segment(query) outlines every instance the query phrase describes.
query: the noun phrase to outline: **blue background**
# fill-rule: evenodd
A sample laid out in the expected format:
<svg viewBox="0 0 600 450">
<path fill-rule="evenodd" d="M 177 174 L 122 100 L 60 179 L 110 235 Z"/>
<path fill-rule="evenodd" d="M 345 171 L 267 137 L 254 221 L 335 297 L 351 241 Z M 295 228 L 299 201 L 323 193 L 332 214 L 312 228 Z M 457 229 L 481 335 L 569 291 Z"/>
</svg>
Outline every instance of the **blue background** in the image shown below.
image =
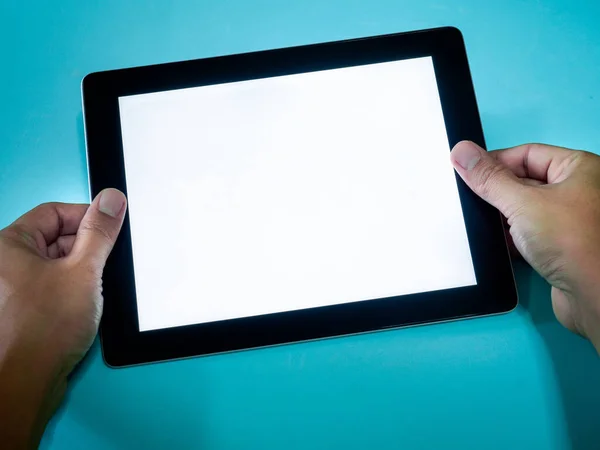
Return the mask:
<svg viewBox="0 0 600 450">
<path fill-rule="evenodd" d="M 457 448 L 466 449 L 599 448 L 600 363 L 589 343 L 561 329 L 552 315 L 547 285 L 524 266 L 516 269 L 522 305 L 508 315 L 118 370 L 105 368 L 97 345 L 74 378 L 64 405 L 48 428 L 41 447 L 47 449 L 178 448 L 235 449 L 272 449 Z M 335 1 L 216 0 L 208 1 L 2 1 L 0 9 L 0 227 L 40 202 L 53 200 L 73 202 L 88 201 L 79 83 L 85 74 L 94 71 L 448 25 L 458 26 L 464 33 L 488 145 L 492 149 L 534 140 L 600 151 L 600 3 L 592 0 L 538 1 L 357 0 Z"/>
</svg>

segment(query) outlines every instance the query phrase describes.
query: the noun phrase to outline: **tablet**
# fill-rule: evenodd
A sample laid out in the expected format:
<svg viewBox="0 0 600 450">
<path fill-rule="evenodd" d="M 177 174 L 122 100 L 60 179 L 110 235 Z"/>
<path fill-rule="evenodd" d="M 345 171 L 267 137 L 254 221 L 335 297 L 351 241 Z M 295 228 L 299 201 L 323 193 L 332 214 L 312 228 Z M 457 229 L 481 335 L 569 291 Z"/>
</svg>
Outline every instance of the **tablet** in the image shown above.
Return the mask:
<svg viewBox="0 0 600 450">
<path fill-rule="evenodd" d="M 485 144 L 461 32 L 451 27 L 422 31 L 94 73 L 83 78 L 82 92 L 91 196 L 110 186 L 124 191 L 130 203 L 124 226 L 103 274 L 105 303 L 101 334 L 104 359 L 112 367 L 239 350 L 503 312 L 513 309 L 518 302 L 500 214 L 473 194 L 456 175 L 449 161 L 450 148 L 461 139 Z"/>
</svg>

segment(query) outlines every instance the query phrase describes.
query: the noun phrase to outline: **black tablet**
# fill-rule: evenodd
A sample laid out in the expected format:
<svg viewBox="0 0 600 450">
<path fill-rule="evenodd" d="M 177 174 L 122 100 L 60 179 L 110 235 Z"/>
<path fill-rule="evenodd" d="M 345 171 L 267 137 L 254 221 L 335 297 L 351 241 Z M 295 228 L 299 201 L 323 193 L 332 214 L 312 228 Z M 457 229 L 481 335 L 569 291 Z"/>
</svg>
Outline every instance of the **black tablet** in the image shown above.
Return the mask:
<svg viewBox="0 0 600 450">
<path fill-rule="evenodd" d="M 462 35 L 454 27 L 94 73 L 85 77 L 82 88 L 91 195 L 112 186 L 128 194 L 129 208 L 122 231 L 104 272 L 105 305 L 100 333 L 105 361 L 112 367 L 223 352 L 504 312 L 513 309 L 518 302 L 500 214 L 469 191 L 450 166 L 449 150 L 460 140 L 484 141 Z"/>
</svg>

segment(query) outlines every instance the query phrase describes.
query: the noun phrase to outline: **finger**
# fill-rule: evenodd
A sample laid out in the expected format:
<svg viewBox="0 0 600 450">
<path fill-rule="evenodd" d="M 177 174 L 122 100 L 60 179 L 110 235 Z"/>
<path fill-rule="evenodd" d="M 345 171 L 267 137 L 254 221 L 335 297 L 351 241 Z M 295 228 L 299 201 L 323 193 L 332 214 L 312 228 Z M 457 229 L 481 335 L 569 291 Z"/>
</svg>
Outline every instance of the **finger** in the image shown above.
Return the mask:
<svg viewBox="0 0 600 450">
<path fill-rule="evenodd" d="M 26 233 L 24 237 L 26 241 L 34 242 L 38 250 L 45 252 L 47 246 L 52 244 L 59 236 L 75 234 L 84 215 L 88 208 L 87 204 L 46 203 L 36 207 L 22 216 L 14 222 L 11 226 L 16 226 Z"/>
<path fill-rule="evenodd" d="M 62 258 L 70 254 L 72 248 L 75 241 L 76 235 L 69 235 L 65 236 L 59 236 L 55 242 L 50 245 L 47 249 L 47 256 L 52 259 Z"/>
<path fill-rule="evenodd" d="M 94 268 L 101 270 L 104 266 L 121 228 L 126 208 L 126 199 L 123 193 L 115 189 L 105 189 L 95 198 L 81 222 L 70 256 L 86 261 Z"/>
<path fill-rule="evenodd" d="M 510 219 L 515 210 L 525 199 L 528 187 L 518 179 L 514 173 L 483 149 L 470 141 L 462 141 L 455 146 L 451 153 L 451 160 L 456 170 L 468 186 L 478 195 L 501 211 L 504 216 Z"/>
<path fill-rule="evenodd" d="M 522 178 L 520 179 L 522 183 L 528 186 L 540 186 L 545 184 L 547 184 L 539 180 L 530 178 Z"/>
<path fill-rule="evenodd" d="M 556 183 L 562 180 L 567 173 L 568 164 L 577 153 L 577 151 L 559 147 L 540 144 L 526 144 L 511 148 L 494 151 L 490 153 L 493 157 L 510 169 L 517 177 L 537 180 L 547 184 Z"/>
<path fill-rule="evenodd" d="M 552 305 L 554 313 L 559 322 L 566 328 L 573 332 L 582 336 L 586 337 L 585 331 L 578 325 L 572 306 L 565 294 L 560 290 L 554 287 L 552 287 L 551 293 Z"/>
<path fill-rule="evenodd" d="M 521 260 L 524 259 L 516 247 L 512 236 L 510 232 L 510 227 L 508 224 L 507 219 L 503 216 L 503 222 L 505 238 L 509 251 L 510 256 L 514 260 Z"/>
</svg>

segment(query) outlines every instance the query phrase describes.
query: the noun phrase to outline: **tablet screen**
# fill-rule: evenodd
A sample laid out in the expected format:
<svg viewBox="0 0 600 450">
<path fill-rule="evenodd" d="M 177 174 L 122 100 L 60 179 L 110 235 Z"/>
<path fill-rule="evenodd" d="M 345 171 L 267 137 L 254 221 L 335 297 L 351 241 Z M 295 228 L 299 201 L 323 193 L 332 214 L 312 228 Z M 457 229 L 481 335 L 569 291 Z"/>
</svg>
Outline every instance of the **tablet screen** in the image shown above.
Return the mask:
<svg viewBox="0 0 600 450">
<path fill-rule="evenodd" d="M 449 161 L 449 146 L 431 57 L 422 58 L 192 88 L 120 97 L 119 101 L 140 331 L 152 330 L 467 286 L 477 284 L 455 177 Z"/>
</svg>

